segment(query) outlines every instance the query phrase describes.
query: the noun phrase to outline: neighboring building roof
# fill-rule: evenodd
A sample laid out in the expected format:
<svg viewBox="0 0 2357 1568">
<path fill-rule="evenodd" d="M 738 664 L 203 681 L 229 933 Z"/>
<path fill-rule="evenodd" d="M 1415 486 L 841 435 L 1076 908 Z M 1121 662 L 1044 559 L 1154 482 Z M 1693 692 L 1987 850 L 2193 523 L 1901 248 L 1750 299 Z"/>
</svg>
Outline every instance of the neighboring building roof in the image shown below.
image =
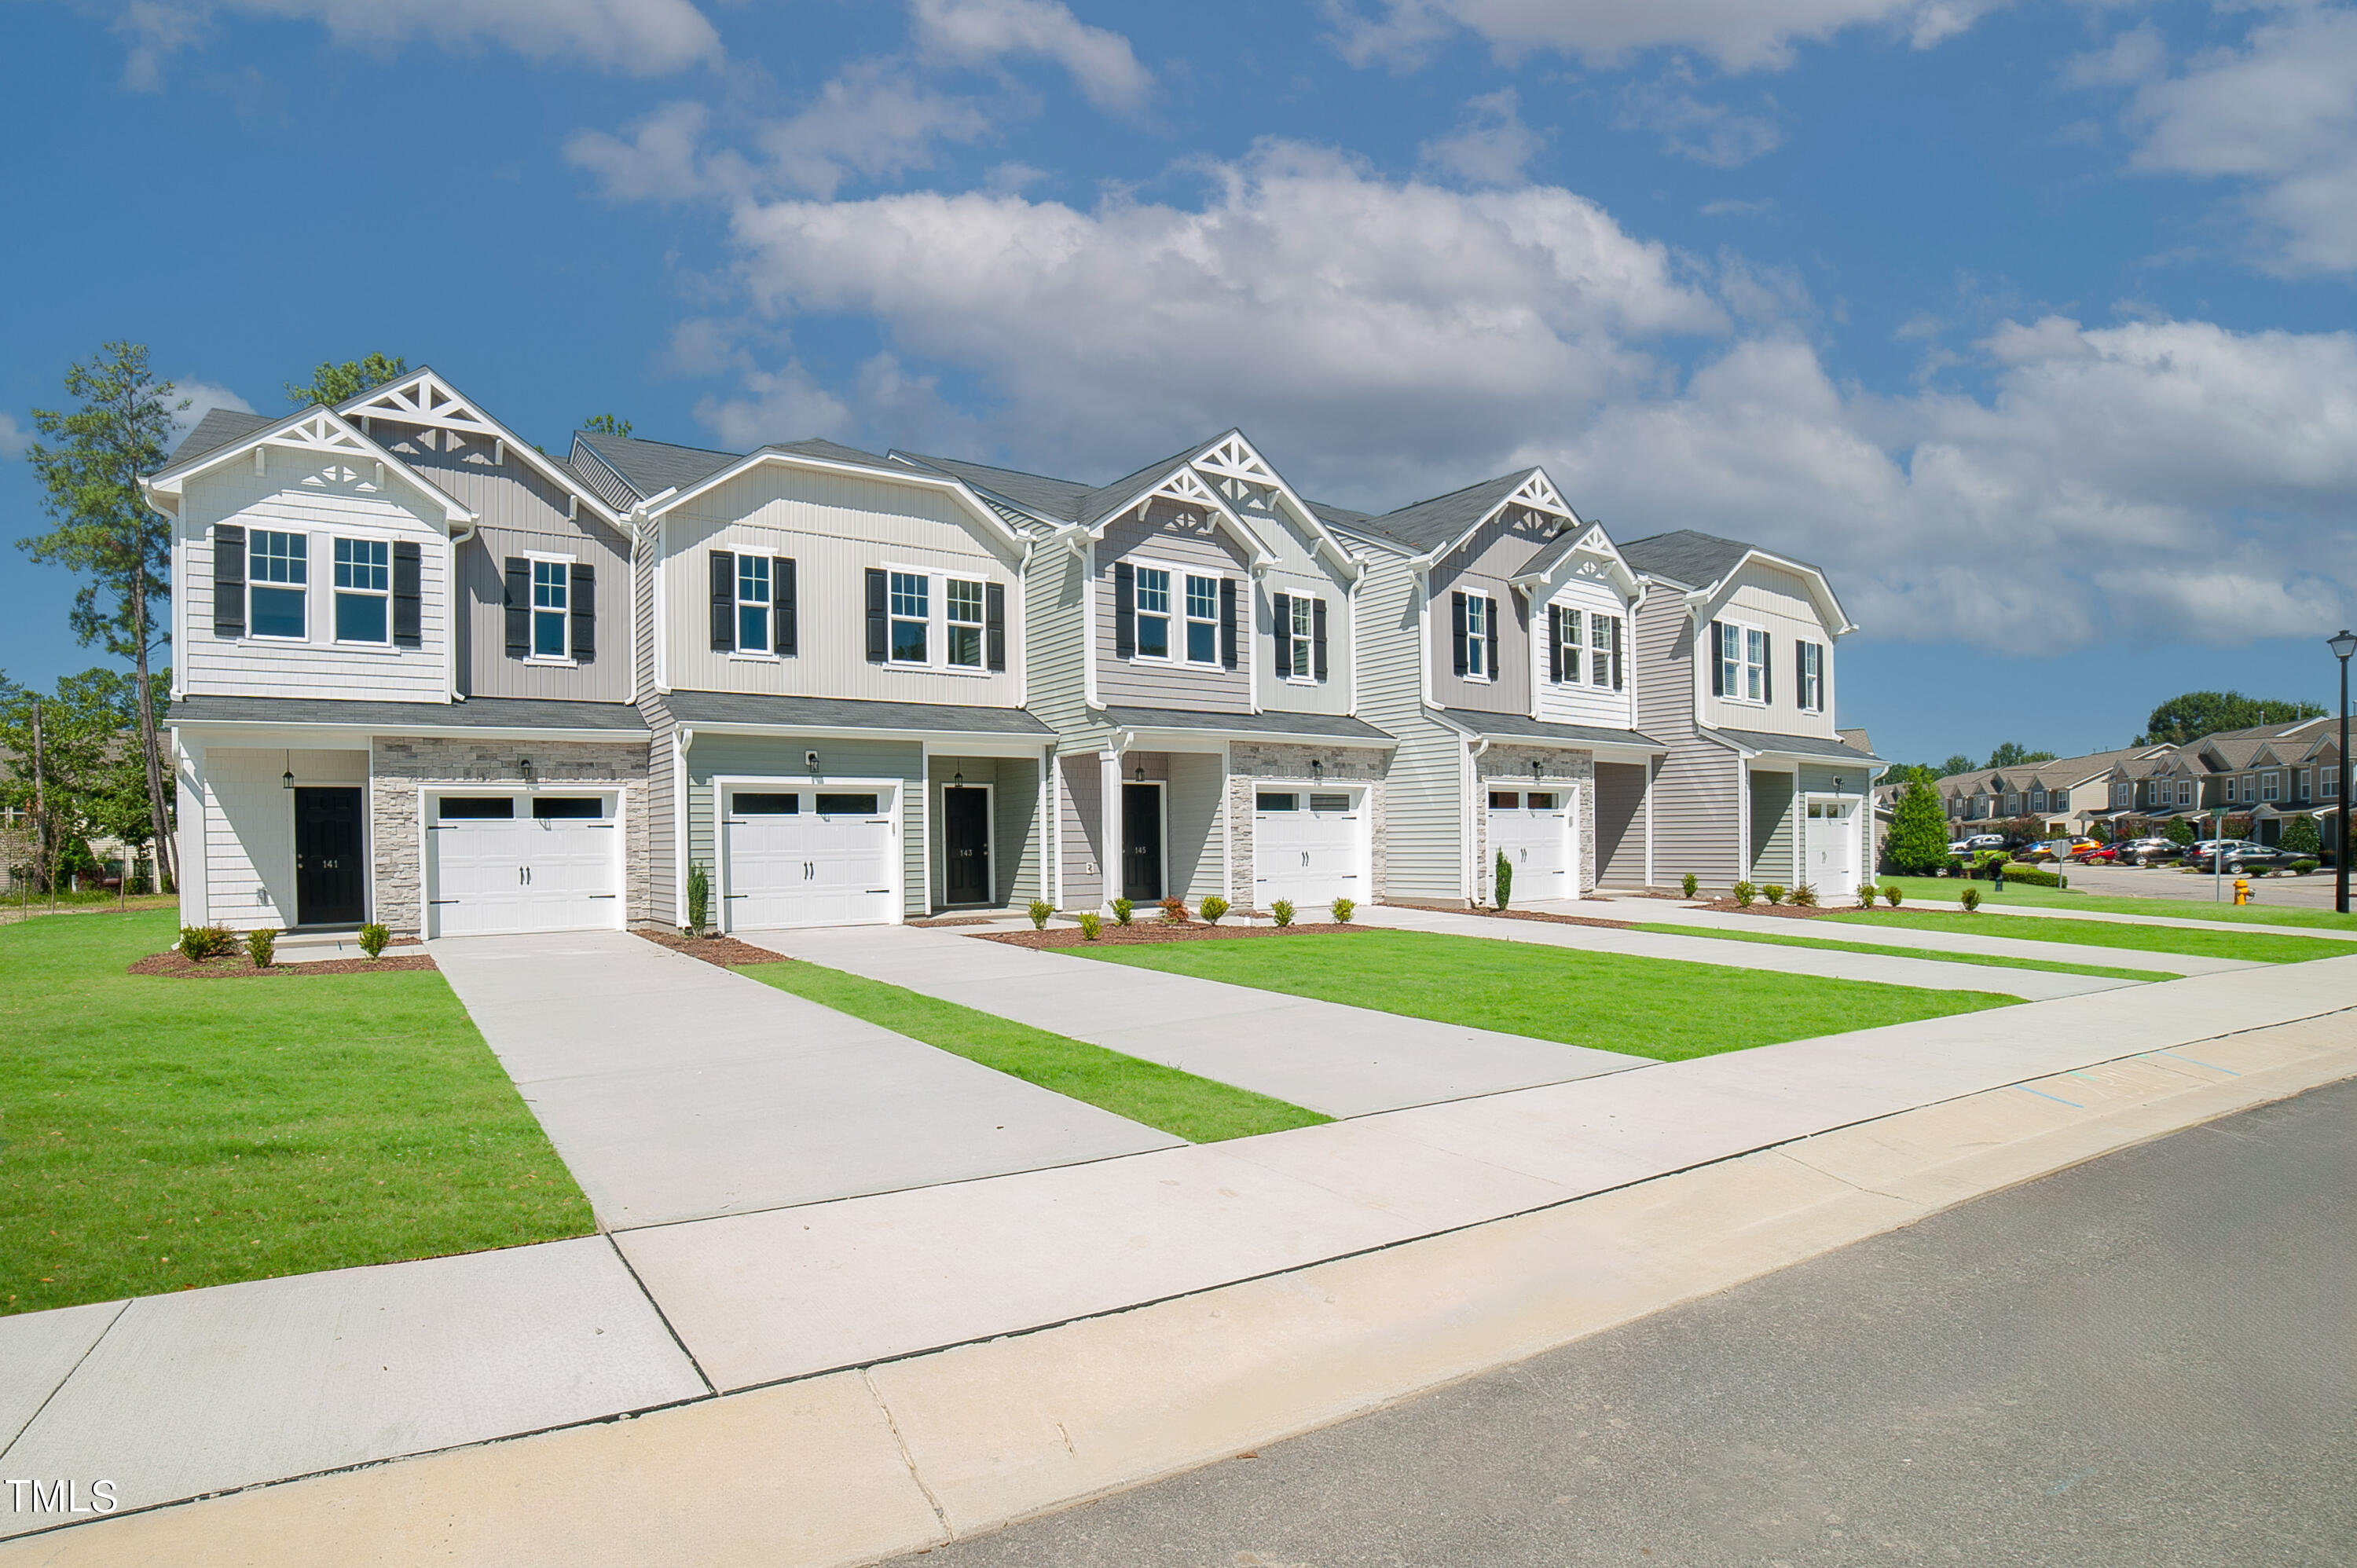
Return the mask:
<svg viewBox="0 0 2357 1568">
<path fill-rule="evenodd" d="M 1873 756 L 1873 748 L 1867 731 L 1862 728 L 1836 729 L 1836 734 L 1844 743 L 1867 755 Z"/>
<path fill-rule="evenodd" d="M 1957 792 L 1966 794 L 1986 791 L 1992 780 L 2003 775 L 2020 788 L 2035 779 L 2044 779 L 2050 785 L 2072 786 L 2125 766 L 2133 773 L 2153 770 L 2149 765 L 2140 769 L 2137 765 L 2165 762 L 2174 747 L 2164 745 L 2124 748 L 2016 765 L 2000 768 L 1982 768 L 1941 778 L 1935 786 L 1943 796 Z"/>
<path fill-rule="evenodd" d="M 1631 746 L 1660 752 L 1667 751 L 1665 744 L 1633 729 L 1620 729 L 1550 723 L 1523 715 L 1450 709 L 1438 714 L 1451 725 L 1474 735 L 1518 741 L 1536 740 L 1568 747 L 1581 748 L 1598 746 Z"/>
<path fill-rule="evenodd" d="M 711 726 L 748 725 L 780 728 L 858 729 L 1050 736 L 1054 731 L 1025 709 L 695 691 L 673 691 L 662 698 L 664 705 L 681 725 Z"/>
<path fill-rule="evenodd" d="M 643 499 L 672 489 L 684 489 L 741 460 L 742 455 L 628 437 L 576 432 L 575 442 L 590 448 Z"/>
<path fill-rule="evenodd" d="M 1077 521 L 1093 486 L 972 462 L 897 450 L 894 455 L 912 464 L 920 464 L 962 479 L 977 490 L 998 496 L 1040 516 L 1060 521 Z"/>
<path fill-rule="evenodd" d="M 533 698 L 480 697 L 452 703 L 330 699 L 190 695 L 175 700 L 165 717 L 165 725 L 222 723 L 264 725 L 331 725 L 366 727 L 381 735 L 439 729 L 547 729 L 601 730 L 643 738 L 648 732 L 642 717 L 631 704 Z"/>
<path fill-rule="evenodd" d="M 1100 711 L 1107 724 L 1125 729 L 1164 729 L 1314 736 L 1345 742 L 1391 741 L 1394 737 L 1358 718 L 1343 715 L 1298 713 L 1244 714 L 1109 706 Z"/>
<path fill-rule="evenodd" d="M 1305 500 L 1303 504 L 1317 516 L 1330 525 L 1362 530 L 1372 520 L 1372 514 L 1355 510 L 1329 503 Z"/>
<path fill-rule="evenodd" d="M 1358 532 L 1371 533 L 1425 553 L 1450 543 L 1470 530 L 1523 486 L 1534 470 L 1526 468 L 1491 478 L 1372 518 L 1364 518 L 1349 525 Z"/>
<path fill-rule="evenodd" d="M 278 418 L 221 408 L 209 409 L 166 461 L 166 469 L 232 444 L 280 422 Z"/>
<path fill-rule="evenodd" d="M 1747 750 L 1823 757 L 1839 761 L 1884 760 L 1870 753 L 1860 752 L 1844 740 L 1829 738 L 1720 728 L 1703 732 L 1728 740 Z"/>
</svg>

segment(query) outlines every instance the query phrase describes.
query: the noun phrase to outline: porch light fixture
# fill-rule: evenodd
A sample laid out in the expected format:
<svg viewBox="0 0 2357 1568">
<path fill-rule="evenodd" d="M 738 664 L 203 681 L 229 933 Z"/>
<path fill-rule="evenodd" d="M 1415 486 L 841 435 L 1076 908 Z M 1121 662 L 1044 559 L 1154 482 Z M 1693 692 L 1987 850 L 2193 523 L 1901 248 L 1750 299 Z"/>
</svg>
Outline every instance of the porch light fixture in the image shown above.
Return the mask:
<svg viewBox="0 0 2357 1568">
<path fill-rule="evenodd" d="M 1141 761 L 1135 766 L 1134 776 L 1135 781 L 1141 783 L 1146 781 L 1146 770 Z"/>
<path fill-rule="evenodd" d="M 1541 780 L 1543 774 L 1541 760 L 1534 757 L 1530 763 L 1531 774 L 1534 785 Z"/>
<path fill-rule="evenodd" d="M 954 772 L 952 782 L 955 785 L 963 785 L 963 778 L 962 769 Z"/>
<path fill-rule="evenodd" d="M 807 750 L 805 756 L 805 768 L 812 778 L 815 779 L 821 776 L 820 754 L 815 750 Z"/>
<path fill-rule="evenodd" d="M 290 768 L 282 775 L 282 789 L 292 790 L 295 786 L 295 779 Z"/>
<path fill-rule="evenodd" d="M 528 789 L 536 788 L 537 782 L 534 766 L 532 760 L 527 757 L 519 759 L 519 770 L 522 783 Z"/>
</svg>

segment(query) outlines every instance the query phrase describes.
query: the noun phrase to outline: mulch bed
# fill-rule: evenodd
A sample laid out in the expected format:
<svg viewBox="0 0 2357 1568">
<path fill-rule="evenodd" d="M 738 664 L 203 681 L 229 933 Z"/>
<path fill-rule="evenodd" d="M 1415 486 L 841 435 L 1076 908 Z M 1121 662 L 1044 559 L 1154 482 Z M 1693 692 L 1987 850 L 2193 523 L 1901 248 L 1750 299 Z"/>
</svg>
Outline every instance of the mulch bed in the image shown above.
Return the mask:
<svg viewBox="0 0 2357 1568">
<path fill-rule="evenodd" d="M 905 922 L 909 926 L 923 929 L 963 927 L 991 924 L 1000 917 L 971 915 L 920 918 Z"/>
<path fill-rule="evenodd" d="M 1782 918 L 1810 918 L 1855 908 L 1854 904 L 1806 908 L 1789 904 L 1770 905 L 1763 899 L 1757 900 L 1748 908 L 1739 905 L 1731 897 L 1723 897 L 1693 907 L 1722 913 Z"/>
<path fill-rule="evenodd" d="M 1548 912 L 1510 908 L 1503 910 L 1487 908 L 1474 908 L 1465 912 L 1487 918 L 1516 919 L 1620 929 L 1628 929 L 1637 922 L 1626 919 L 1573 916 Z"/>
<path fill-rule="evenodd" d="M 724 935 L 709 935 L 699 938 L 683 937 L 675 931 L 659 929 L 639 929 L 635 933 L 655 944 L 720 967 L 793 961 L 780 953 Z"/>
<path fill-rule="evenodd" d="M 1270 925 L 1215 925 L 1196 921 L 1168 925 L 1157 918 L 1124 927 L 1109 922 L 1103 927 L 1099 942 L 1087 943 L 1078 927 L 1056 927 L 1042 930 L 976 932 L 974 938 L 1036 950 L 1054 950 L 1091 946 L 1142 945 L 1190 940 L 1250 939 L 1350 932 L 1367 929 L 1359 925 L 1334 922 L 1297 923 L 1285 929 Z"/>
<path fill-rule="evenodd" d="M 244 952 L 194 963 L 176 949 L 138 960 L 127 966 L 127 972 L 135 975 L 158 975 L 194 979 L 255 977 L 276 975 L 322 975 L 436 970 L 436 964 L 430 955 L 391 949 L 381 959 L 341 959 L 298 962 L 277 962 L 266 969 L 257 969 Z"/>
</svg>

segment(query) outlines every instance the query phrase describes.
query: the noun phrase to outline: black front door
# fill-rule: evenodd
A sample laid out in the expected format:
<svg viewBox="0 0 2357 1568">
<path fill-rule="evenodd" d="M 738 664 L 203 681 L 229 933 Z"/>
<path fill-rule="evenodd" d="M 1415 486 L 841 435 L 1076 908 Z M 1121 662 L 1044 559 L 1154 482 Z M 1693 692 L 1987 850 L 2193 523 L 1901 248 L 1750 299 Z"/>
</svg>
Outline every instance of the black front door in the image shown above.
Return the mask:
<svg viewBox="0 0 2357 1568">
<path fill-rule="evenodd" d="M 985 904 L 992 901 L 989 843 L 989 791 L 981 788 L 951 786 L 943 790 L 943 829 L 946 861 L 944 878 L 944 902 L 952 905 Z"/>
<path fill-rule="evenodd" d="M 1135 902 L 1158 900 L 1164 896 L 1161 838 L 1161 787 L 1152 784 L 1125 783 L 1123 789 L 1122 895 Z"/>
<path fill-rule="evenodd" d="M 356 788 L 299 788 L 295 790 L 296 920 L 301 927 L 356 925 L 363 919 L 363 878 L 362 790 Z"/>
</svg>

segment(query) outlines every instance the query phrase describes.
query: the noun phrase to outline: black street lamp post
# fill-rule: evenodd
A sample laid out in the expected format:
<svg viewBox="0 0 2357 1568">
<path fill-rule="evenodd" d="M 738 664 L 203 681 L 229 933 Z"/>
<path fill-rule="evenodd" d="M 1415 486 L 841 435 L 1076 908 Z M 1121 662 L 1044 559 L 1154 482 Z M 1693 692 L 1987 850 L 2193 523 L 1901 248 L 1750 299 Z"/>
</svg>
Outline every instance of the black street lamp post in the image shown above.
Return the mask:
<svg viewBox="0 0 2357 1568">
<path fill-rule="evenodd" d="M 2340 731 L 2337 788 L 2340 800 L 2335 857 L 2336 911 L 2350 914 L 2350 804 L 2351 791 L 2349 665 L 2352 654 L 2357 654 L 2357 635 L 2345 628 L 2327 643 L 2340 663 Z"/>
</svg>

